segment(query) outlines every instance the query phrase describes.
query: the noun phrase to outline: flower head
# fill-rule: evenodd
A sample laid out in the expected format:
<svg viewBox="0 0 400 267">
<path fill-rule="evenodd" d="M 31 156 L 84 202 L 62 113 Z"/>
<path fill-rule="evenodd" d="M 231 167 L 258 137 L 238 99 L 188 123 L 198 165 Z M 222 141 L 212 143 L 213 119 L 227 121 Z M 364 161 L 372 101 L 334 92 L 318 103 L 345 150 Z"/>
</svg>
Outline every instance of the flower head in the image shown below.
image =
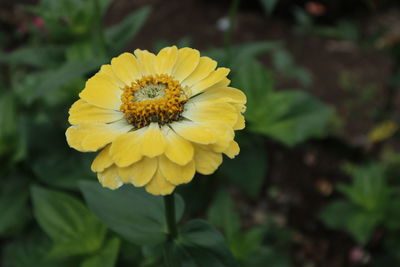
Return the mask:
<svg viewBox="0 0 400 267">
<path fill-rule="evenodd" d="M 144 50 L 135 50 L 134 54 L 124 53 L 112 59 L 111 64 L 102 66 L 99 72 L 87 81 L 85 87 L 79 95 L 80 99 L 73 104 L 69 112 L 69 122 L 73 125 L 66 130 L 67 142 L 71 147 L 83 152 L 100 151 L 92 163 L 91 170 L 97 173 L 99 181 L 103 186 L 115 189 L 127 182 L 139 187 L 144 186 L 149 193 L 156 195 L 170 194 L 177 185 L 190 182 L 193 178 L 196 171 L 202 174 L 212 174 L 222 162 L 222 153 L 233 159 L 239 152 L 239 146 L 234 140 L 234 131 L 246 127 L 242 113 L 245 109 L 246 96 L 239 90 L 229 86 L 230 80 L 226 77 L 230 70 L 226 68 L 216 68 L 217 62 L 207 57 L 201 57 L 197 50 L 189 48 L 178 49 L 173 46 L 164 48 L 156 55 Z"/>
</svg>

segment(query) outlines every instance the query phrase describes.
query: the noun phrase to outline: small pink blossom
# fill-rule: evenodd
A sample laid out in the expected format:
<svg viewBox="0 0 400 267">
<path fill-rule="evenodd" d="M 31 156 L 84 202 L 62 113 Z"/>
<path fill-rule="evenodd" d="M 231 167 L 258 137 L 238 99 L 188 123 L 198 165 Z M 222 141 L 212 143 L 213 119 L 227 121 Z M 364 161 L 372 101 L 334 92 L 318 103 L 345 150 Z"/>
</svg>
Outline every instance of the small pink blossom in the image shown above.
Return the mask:
<svg viewBox="0 0 400 267">
<path fill-rule="evenodd" d="M 310 2 L 307 2 L 305 8 L 309 14 L 317 16 L 323 15 L 326 11 L 326 9 L 324 5 L 320 3 L 312 1 L 308 1 Z"/>
</svg>

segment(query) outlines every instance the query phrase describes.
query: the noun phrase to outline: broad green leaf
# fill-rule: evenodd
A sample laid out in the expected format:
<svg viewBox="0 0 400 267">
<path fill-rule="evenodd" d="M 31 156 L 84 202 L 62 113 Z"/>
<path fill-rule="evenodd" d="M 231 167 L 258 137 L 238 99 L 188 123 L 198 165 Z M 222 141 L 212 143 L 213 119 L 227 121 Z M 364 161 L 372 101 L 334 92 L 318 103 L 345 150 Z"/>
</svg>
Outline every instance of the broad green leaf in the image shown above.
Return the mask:
<svg viewBox="0 0 400 267">
<path fill-rule="evenodd" d="M 240 220 L 239 215 L 235 212 L 234 208 L 234 204 L 230 195 L 225 191 L 221 191 L 216 197 L 208 211 L 208 221 L 214 226 L 223 230 L 224 233 L 228 240 L 234 237 L 234 236 L 240 229 Z"/>
<path fill-rule="evenodd" d="M 35 266 L 46 267 L 65 267 L 76 266 L 77 262 L 71 261 L 72 260 L 64 261 L 57 261 L 51 260 L 47 258 L 48 253 L 51 248 L 51 242 L 45 234 L 41 232 L 34 232 L 23 235 L 21 238 L 14 240 L 5 246 L 2 254 L 3 258 L 0 262 L 1 266 L 8 267 L 31 267 Z"/>
<path fill-rule="evenodd" d="M 119 239 L 114 237 L 106 242 L 104 247 L 100 249 L 101 250 L 97 252 L 93 255 L 84 260 L 80 266 L 83 267 L 114 267 L 117 260 L 120 245 L 120 241 Z"/>
<path fill-rule="evenodd" d="M 85 179 L 94 179 L 95 174 L 90 171 L 90 165 L 93 158 L 91 155 L 83 155 L 74 151 L 67 154 L 59 150 L 58 154 L 54 154 L 53 156 L 49 157 L 47 153 L 42 153 L 45 155 L 37 157 L 33 163 L 33 170 L 40 181 L 46 184 L 62 188 L 73 189 L 78 189 L 78 181 Z"/>
<path fill-rule="evenodd" d="M 270 94 L 265 102 L 259 108 L 260 112 L 254 117 L 248 118 L 251 122 L 250 129 L 254 132 L 266 135 L 278 140 L 288 146 L 293 146 L 306 140 L 312 138 L 319 138 L 326 135 L 328 126 L 333 114 L 333 110 L 312 96 L 302 91 L 283 91 Z"/>
<path fill-rule="evenodd" d="M 80 188 L 89 207 L 98 217 L 104 223 L 123 238 L 135 244 L 141 245 L 161 243 L 166 240 L 167 234 L 167 228 L 164 214 L 165 212 L 162 196 L 154 196 L 148 193 L 142 188 L 137 188 L 131 185 L 125 185 L 118 189 L 112 190 L 102 187 L 98 182 L 81 181 Z M 184 208 L 183 200 L 178 195 L 175 200 L 176 206 L 176 220 L 178 221 L 182 216 Z"/>
<path fill-rule="evenodd" d="M 222 176 L 226 177 L 229 181 L 238 186 L 250 196 L 255 197 L 259 192 L 265 180 L 267 171 L 267 154 L 265 150 L 265 146 L 263 140 L 251 140 L 246 143 L 244 139 L 243 141 L 240 134 L 239 135 L 238 143 L 240 144 L 241 152 L 234 159 L 225 161 L 218 171 Z"/>
<path fill-rule="evenodd" d="M 48 45 L 42 45 L 40 46 L 25 46 L 6 54 L 1 55 L 0 59 L 0 63 L 22 65 L 26 65 L 34 67 L 45 67 L 49 68 L 54 67 L 57 63 L 61 61 L 64 49 L 62 46 Z"/>
<path fill-rule="evenodd" d="M 64 63 L 62 66 L 55 70 L 50 70 L 45 72 L 41 75 L 41 79 L 38 84 L 35 93 L 33 97 L 34 99 L 42 96 L 48 92 L 54 90 L 58 89 L 70 82 L 76 79 L 80 78 L 97 69 L 102 64 L 106 61 L 104 58 L 98 58 L 87 61 L 72 61 Z"/>
<path fill-rule="evenodd" d="M 345 200 L 338 200 L 331 203 L 324 209 L 320 215 L 320 217 L 325 224 L 331 228 L 336 229 L 342 229 L 346 226 L 348 218 L 358 211 L 358 208 L 351 203 Z"/>
<path fill-rule="evenodd" d="M 254 60 L 249 60 L 244 62 L 234 76 L 233 78 L 232 85 L 237 88 L 239 88 L 246 94 L 247 98 L 247 109 L 245 115 L 247 119 L 251 121 L 255 121 L 263 117 L 265 112 L 266 104 L 269 99 L 269 95 L 273 92 L 274 88 L 274 80 L 271 73 L 266 70 L 261 64 Z"/>
<path fill-rule="evenodd" d="M 388 205 L 390 201 L 390 197 L 393 191 L 391 187 L 386 183 L 385 170 L 380 164 L 370 164 L 352 168 L 348 166 L 347 170 L 352 176 L 352 184 L 348 185 L 343 184 L 339 186 L 339 190 L 348 196 L 352 202 L 369 211 L 383 211 Z"/>
<path fill-rule="evenodd" d="M 106 41 L 112 49 L 112 54 L 119 53 L 135 36 L 141 28 L 149 15 L 151 10 L 150 6 L 146 6 L 141 8 L 124 18 L 121 22 L 106 29 L 105 34 Z"/>
<path fill-rule="evenodd" d="M 194 220 L 185 224 L 181 229 L 179 239 L 172 243 L 170 242 L 165 244 L 165 254 L 166 266 L 170 266 L 201 267 L 205 266 L 210 267 L 233 267 L 237 265 L 231 253 L 225 243 L 222 235 L 205 221 L 201 220 Z"/>
<path fill-rule="evenodd" d="M 62 258 L 74 255 L 81 255 L 94 252 L 102 246 L 104 238 L 107 229 L 98 220 L 79 200 L 65 193 L 46 189 L 38 186 L 33 186 L 31 189 L 35 217 L 43 231 L 47 233 L 54 243 L 50 253 L 51 258 Z"/>
<path fill-rule="evenodd" d="M 21 229 L 27 222 L 31 215 L 28 204 L 29 197 L 29 193 L 27 185 L 27 181 L 22 177 L 15 175 L 7 179 L 2 180 L 2 185 L 0 189 L 0 208 L 1 212 L 0 221 L 0 236 L 8 236 L 13 234 Z"/>
<path fill-rule="evenodd" d="M 347 231 L 359 244 L 364 245 L 368 242 L 375 228 L 382 219 L 382 213 L 378 212 L 371 212 L 361 209 L 350 202 L 343 200 L 338 200 L 329 205 L 321 214 L 321 218 L 326 225 L 334 229 Z"/>
<path fill-rule="evenodd" d="M 245 232 L 238 232 L 234 238 L 230 238 L 228 242 L 234 256 L 239 260 L 243 261 L 248 258 L 259 249 L 262 244 L 263 238 L 264 238 L 265 230 L 263 227 L 255 227 Z"/>
</svg>

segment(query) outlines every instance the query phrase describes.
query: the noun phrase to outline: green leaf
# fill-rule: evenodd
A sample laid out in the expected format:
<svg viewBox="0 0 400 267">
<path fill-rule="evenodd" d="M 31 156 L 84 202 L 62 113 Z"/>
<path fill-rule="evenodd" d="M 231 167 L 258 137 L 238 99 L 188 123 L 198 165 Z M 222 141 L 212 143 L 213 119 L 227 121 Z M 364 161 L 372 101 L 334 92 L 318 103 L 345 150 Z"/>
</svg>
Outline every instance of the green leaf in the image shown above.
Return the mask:
<svg viewBox="0 0 400 267">
<path fill-rule="evenodd" d="M 135 244 L 141 245 L 148 244 L 156 244 L 165 241 L 167 236 L 167 228 L 164 213 L 164 206 L 162 196 L 154 196 L 148 193 L 142 188 L 137 188 L 131 185 L 125 185 L 118 189 L 112 190 L 102 187 L 98 182 L 81 181 L 80 188 L 89 207 L 108 227 L 117 233 L 123 238 Z M 184 202 L 178 195 L 175 200 L 176 206 L 176 220 L 178 221 L 182 216 L 184 208 Z"/>
<path fill-rule="evenodd" d="M 238 141 L 241 145 L 241 151 L 234 159 L 225 161 L 218 171 L 222 176 L 227 177 L 229 181 L 238 186 L 250 196 L 255 197 L 259 193 L 263 183 L 265 181 L 267 169 L 267 154 L 264 150 L 264 144 L 263 140 L 250 140 L 250 142 L 240 142 L 242 139 L 240 133 Z"/>
<path fill-rule="evenodd" d="M 261 64 L 254 60 L 247 60 L 249 61 L 244 61 L 239 69 L 233 77 L 232 83 L 235 87 L 239 88 L 246 94 L 247 98 L 247 109 L 245 115 L 248 120 L 255 121 L 264 116 L 266 104 L 269 98 L 269 95 L 273 92 L 274 88 L 274 81 L 271 73 L 266 70 Z"/>
<path fill-rule="evenodd" d="M 61 188 L 72 189 L 78 189 L 78 181 L 85 179 L 94 179 L 94 174 L 90 170 L 90 165 L 93 159 L 92 155 L 83 155 L 80 153 L 74 152 L 64 153 L 59 150 L 59 153 L 49 157 L 47 153 L 43 153 L 43 155 L 37 157 L 32 164 L 34 172 L 39 180 L 44 183 Z"/>
<path fill-rule="evenodd" d="M 117 238 L 113 238 L 106 242 L 104 247 L 94 255 L 89 257 L 82 262 L 81 267 L 114 267 L 117 260 L 120 244 L 120 240 Z"/>
<path fill-rule="evenodd" d="M 261 227 L 255 227 L 244 233 L 239 232 L 232 238 L 228 242 L 233 254 L 236 258 L 240 260 L 244 260 L 251 256 L 261 246 L 264 237 L 265 229 Z"/>
<path fill-rule="evenodd" d="M 361 209 L 350 202 L 344 200 L 340 200 L 334 202 L 327 207 L 321 214 L 321 218 L 326 225 L 334 229 L 340 230 L 344 230 L 350 233 L 352 236 L 359 244 L 364 245 L 368 242 L 375 228 L 382 219 L 382 213 L 378 212 L 371 212 Z"/>
<path fill-rule="evenodd" d="M 22 238 L 17 239 L 6 245 L 3 250 L 1 266 L 8 267 L 30 267 L 34 266 L 47 267 L 65 267 L 76 266 L 76 262 L 70 260 L 64 261 L 57 261 L 51 260 L 47 258 L 48 252 L 51 248 L 51 242 L 49 239 L 43 232 L 35 232 L 24 234 Z"/>
<path fill-rule="evenodd" d="M 250 129 L 254 132 L 266 135 L 278 140 L 288 146 L 293 146 L 306 140 L 312 138 L 324 137 L 328 132 L 328 125 L 333 114 L 333 110 L 311 95 L 301 91 L 283 91 L 278 93 L 269 94 L 267 100 L 259 107 L 260 111 L 257 118 L 251 117 L 251 122 Z"/>
<path fill-rule="evenodd" d="M 346 226 L 348 218 L 358 211 L 358 208 L 351 203 L 351 202 L 344 200 L 338 200 L 329 204 L 323 211 L 320 215 L 320 217 L 325 224 L 329 227 L 335 229 L 342 229 Z"/>
<path fill-rule="evenodd" d="M 62 66 L 55 70 L 50 70 L 42 74 L 35 93 L 33 96 L 33 99 L 40 97 L 49 92 L 53 90 L 57 90 L 68 83 L 76 79 L 80 78 L 93 71 L 106 61 L 102 58 L 97 58 L 92 60 L 80 61 L 70 61 L 63 64 Z"/>
<path fill-rule="evenodd" d="M 17 142 L 16 138 L 18 126 L 18 122 L 16 101 L 14 95 L 11 93 L 5 93 L 0 95 L 0 155 L 13 151 Z"/>
<path fill-rule="evenodd" d="M 271 15 L 279 0 L 260 0 L 261 3 L 263 7 L 265 12 L 267 15 Z"/>
<path fill-rule="evenodd" d="M 225 191 L 221 191 L 213 202 L 211 206 L 208 211 L 208 221 L 214 226 L 223 230 L 225 235 L 229 241 L 240 229 L 240 219 L 238 214 L 234 210 L 234 204 L 230 195 Z"/>
<path fill-rule="evenodd" d="M 347 171 L 352 175 L 353 181 L 351 185 L 339 185 L 339 190 L 348 196 L 353 203 L 358 205 L 366 210 L 373 211 L 383 211 L 388 205 L 390 201 L 390 197 L 393 191 L 386 181 L 385 170 L 380 164 L 370 164 L 352 168 L 348 167 Z"/>
<path fill-rule="evenodd" d="M 143 25 L 147 18 L 150 13 L 151 9 L 148 5 L 139 9 L 133 13 L 129 15 L 117 24 L 110 27 L 105 31 L 105 37 L 106 41 L 111 48 L 112 46 L 112 54 L 118 53 L 132 40 Z"/>
<path fill-rule="evenodd" d="M 29 192 L 26 184 L 26 180 L 19 176 L 14 176 L 10 178 L 12 179 L 3 180 L 2 185 L 0 189 L 0 209 L 2 212 L 0 218 L 0 236 L 8 236 L 17 232 L 25 225 L 31 216 L 28 204 L 29 196 Z"/>
<path fill-rule="evenodd" d="M 50 252 L 50 257 L 55 258 L 61 258 L 74 255 L 80 255 L 90 253 L 96 251 L 102 246 L 106 229 L 88 209 L 77 199 L 67 194 L 47 189 L 37 186 L 31 187 L 34 210 L 34 215 L 40 226 L 49 236 L 53 242 L 53 246 Z"/>
<path fill-rule="evenodd" d="M 22 65 L 26 65 L 34 67 L 50 67 L 54 66 L 61 60 L 64 49 L 62 46 L 46 45 L 42 45 L 40 46 L 25 46 L 6 54 L 2 54 L 0 58 L 0 63 Z"/>
<path fill-rule="evenodd" d="M 179 239 L 172 243 L 170 242 L 165 245 L 165 254 L 166 266 L 204 267 L 202 266 L 213 267 L 233 267 L 237 265 L 231 253 L 225 243 L 221 234 L 209 225 L 206 221 L 200 220 L 194 220 L 185 224 L 181 229 Z"/>
</svg>

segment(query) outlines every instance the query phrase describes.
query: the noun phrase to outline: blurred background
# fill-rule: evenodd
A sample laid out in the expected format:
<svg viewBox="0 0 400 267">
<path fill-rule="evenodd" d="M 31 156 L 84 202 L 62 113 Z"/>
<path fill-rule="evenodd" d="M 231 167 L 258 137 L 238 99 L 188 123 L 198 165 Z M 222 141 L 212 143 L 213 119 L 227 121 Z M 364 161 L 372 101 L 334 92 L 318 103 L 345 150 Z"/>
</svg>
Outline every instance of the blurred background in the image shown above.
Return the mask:
<svg viewBox="0 0 400 267">
<path fill-rule="evenodd" d="M 400 3 L 396 0 L 337 0 L 303 1 L 277 0 L 68 0 L 12 1 L 0 0 L 0 234 L 1 266 L 25 267 L 48 266 L 161 266 L 158 258 L 109 230 L 87 231 L 101 222 L 89 220 L 74 228 L 58 213 L 44 212 L 52 205 L 57 210 L 80 210 L 82 218 L 93 216 L 84 203 L 77 184 L 80 179 L 97 180 L 89 167 L 94 154 L 77 152 L 69 148 L 65 140 L 69 107 L 76 100 L 87 79 L 112 58 L 123 52 L 140 48 L 155 52 L 168 45 L 190 46 L 217 60 L 219 65 L 231 68 L 232 86 L 243 90 L 248 97 L 246 117 L 247 128 L 236 134 L 241 148 L 241 154 L 233 160 L 226 159 L 218 171 L 209 177 L 198 175 L 194 181 L 177 189 L 186 202 L 185 220 L 199 217 L 207 219 L 222 232 L 234 256 L 242 266 L 258 267 L 271 266 L 337 267 L 342 266 L 400 266 L 400 27 Z M 39 185 L 52 193 L 45 196 L 38 190 L 32 190 L 32 185 Z"/>
</svg>

